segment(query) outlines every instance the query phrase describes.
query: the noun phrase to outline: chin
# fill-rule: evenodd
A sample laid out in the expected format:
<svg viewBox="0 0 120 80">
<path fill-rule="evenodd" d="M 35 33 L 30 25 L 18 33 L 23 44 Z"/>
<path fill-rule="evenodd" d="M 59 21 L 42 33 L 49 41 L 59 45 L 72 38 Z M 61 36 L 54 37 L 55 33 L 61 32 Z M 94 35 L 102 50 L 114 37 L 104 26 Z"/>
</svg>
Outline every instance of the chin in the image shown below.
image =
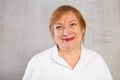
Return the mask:
<svg viewBox="0 0 120 80">
<path fill-rule="evenodd" d="M 72 49 L 76 46 L 70 45 L 68 45 L 63 47 L 66 49 Z"/>
</svg>

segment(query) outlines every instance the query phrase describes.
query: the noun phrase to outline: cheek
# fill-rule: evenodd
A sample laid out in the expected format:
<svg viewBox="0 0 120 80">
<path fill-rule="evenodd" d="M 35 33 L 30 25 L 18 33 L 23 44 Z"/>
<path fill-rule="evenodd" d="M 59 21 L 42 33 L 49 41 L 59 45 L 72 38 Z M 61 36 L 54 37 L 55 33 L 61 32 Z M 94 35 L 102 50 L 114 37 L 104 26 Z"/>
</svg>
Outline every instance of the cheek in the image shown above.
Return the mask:
<svg viewBox="0 0 120 80">
<path fill-rule="evenodd" d="M 76 28 L 74 32 L 78 35 L 81 35 L 81 31 L 82 32 L 80 28 Z"/>
<path fill-rule="evenodd" d="M 60 32 L 56 30 L 54 30 L 54 35 L 53 33 L 54 37 L 55 40 L 60 38 Z"/>
<path fill-rule="evenodd" d="M 82 38 L 83 34 L 83 31 L 80 29 L 78 29 L 77 28 L 76 33 L 79 38 Z"/>
<path fill-rule="evenodd" d="M 81 29 L 80 25 L 77 30 L 78 34 L 81 35 L 85 32 L 83 31 L 85 30 Z"/>
<path fill-rule="evenodd" d="M 58 33 L 55 29 L 54 31 L 54 37 L 57 37 L 58 35 Z"/>
</svg>

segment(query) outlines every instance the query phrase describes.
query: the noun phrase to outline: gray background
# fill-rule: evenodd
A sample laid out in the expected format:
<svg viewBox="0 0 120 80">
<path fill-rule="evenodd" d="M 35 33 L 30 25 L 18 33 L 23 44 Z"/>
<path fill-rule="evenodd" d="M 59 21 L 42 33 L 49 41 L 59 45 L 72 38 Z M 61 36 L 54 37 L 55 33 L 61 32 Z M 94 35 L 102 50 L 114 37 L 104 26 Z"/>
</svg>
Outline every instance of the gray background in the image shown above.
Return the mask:
<svg viewBox="0 0 120 80">
<path fill-rule="evenodd" d="M 87 24 L 87 28 L 86 39 L 84 45 L 84 46 L 88 48 L 96 51 L 102 55 L 106 62 L 111 72 L 114 79 L 115 80 L 120 80 L 120 41 L 120 0 L 0 0 L 0 80 L 21 80 L 28 62 L 31 58 L 34 55 L 53 46 L 53 43 L 51 37 L 49 33 L 48 25 L 49 23 L 49 19 L 51 14 L 56 8 L 57 7 L 63 4 L 69 4 L 75 7 L 81 11 L 85 18 Z"/>
</svg>

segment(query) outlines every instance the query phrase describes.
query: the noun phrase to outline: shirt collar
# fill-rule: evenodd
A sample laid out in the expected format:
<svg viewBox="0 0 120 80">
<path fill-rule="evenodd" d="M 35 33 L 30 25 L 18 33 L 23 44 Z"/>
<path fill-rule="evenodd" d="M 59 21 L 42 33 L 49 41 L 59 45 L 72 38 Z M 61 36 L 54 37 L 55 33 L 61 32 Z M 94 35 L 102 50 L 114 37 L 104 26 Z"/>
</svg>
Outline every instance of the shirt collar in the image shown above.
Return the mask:
<svg viewBox="0 0 120 80">
<path fill-rule="evenodd" d="M 80 59 L 74 69 L 75 70 L 79 70 L 77 69 L 81 70 L 87 65 L 88 61 L 88 57 L 87 53 L 88 53 L 85 48 L 81 45 L 81 52 Z"/>
<path fill-rule="evenodd" d="M 62 57 L 60 57 L 58 53 L 58 49 L 57 45 L 55 45 L 53 50 L 52 57 L 53 61 L 58 64 L 62 65 L 68 68 L 71 68 L 65 61 Z M 80 68 L 83 68 L 87 63 L 88 62 L 87 57 L 85 53 L 85 49 L 82 45 L 81 48 L 81 55 L 80 59 L 77 64 L 75 68 L 78 67 L 78 65 L 82 65 L 80 66 L 82 67 L 79 66 Z"/>
<path fill-rule="evenodd" d="M 52 58 L 55 63 L 68 67 L 70 66 L 65 62 L 63 58 L 59 56 L 58 52 L 58 48 L 56 44 L 54 47 L 54 49 L 52 54 Z"/>
</svg>

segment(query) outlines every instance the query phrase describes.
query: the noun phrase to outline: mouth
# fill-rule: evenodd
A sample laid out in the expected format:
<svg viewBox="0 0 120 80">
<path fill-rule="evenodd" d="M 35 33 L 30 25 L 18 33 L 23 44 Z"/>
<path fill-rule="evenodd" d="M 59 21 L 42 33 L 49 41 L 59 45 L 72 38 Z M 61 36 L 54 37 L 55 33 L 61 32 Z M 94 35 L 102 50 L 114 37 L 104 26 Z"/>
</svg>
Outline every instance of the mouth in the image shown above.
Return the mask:
<svg viewBox="0 0 120 80">
<path fill-rule="evenodd" d="M 68 38 L 64 38 L 63 40 L 67 42 L 71 41 L 76 37 L 72 37 Z"/>
</svg>

